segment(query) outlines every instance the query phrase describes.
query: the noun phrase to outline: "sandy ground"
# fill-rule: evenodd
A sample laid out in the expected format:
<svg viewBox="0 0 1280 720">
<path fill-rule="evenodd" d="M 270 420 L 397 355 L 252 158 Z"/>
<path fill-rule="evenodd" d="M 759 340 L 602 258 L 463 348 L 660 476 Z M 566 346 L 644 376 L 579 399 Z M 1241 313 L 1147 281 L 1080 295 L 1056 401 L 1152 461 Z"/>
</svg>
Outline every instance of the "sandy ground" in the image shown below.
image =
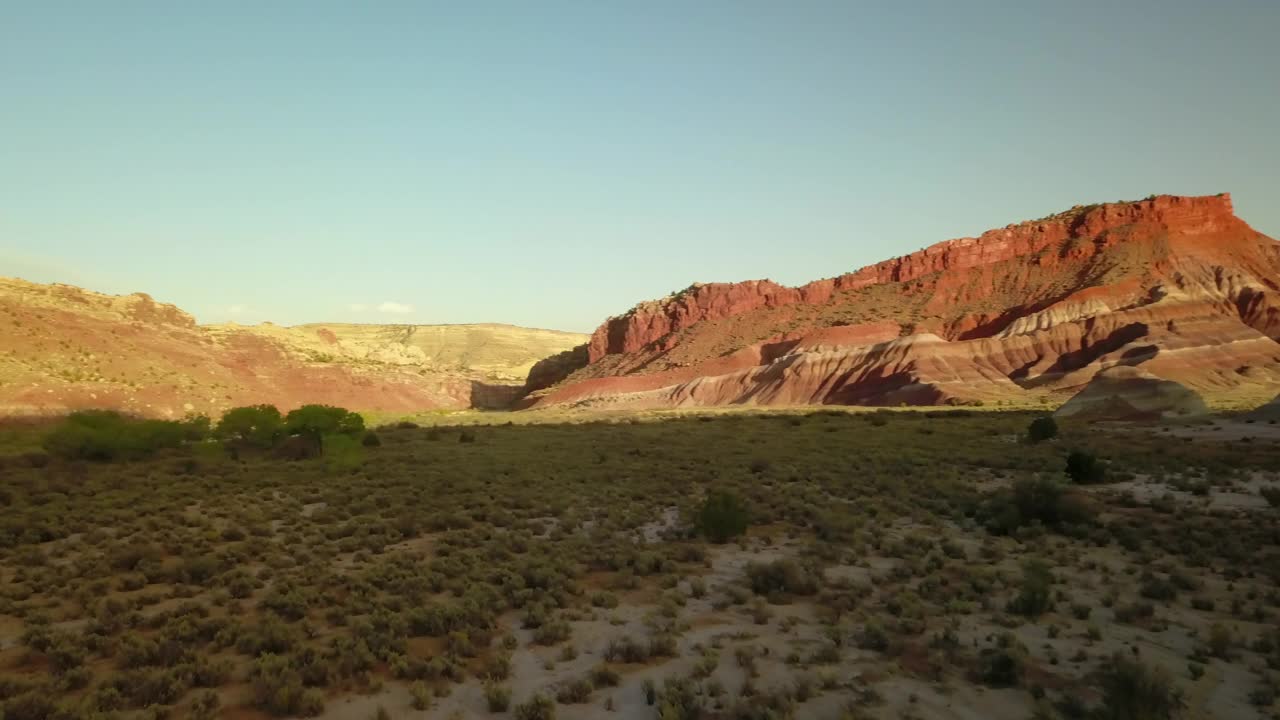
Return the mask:
<svg viewBox="0 0 1280 720">
<path fill-rule="evenodd" d="M 1268 501 L 1259 494 L 1262 488 L 1280 488 L 1280 479 L 1264 473 L 1252 473 L 1248 480 L 1234 483 L 1229 487 L 1211 486 L 1208 494 L 1199 496 L 1185 490 L 1179 490 L 1169 483 L 1149 476 L 1140 475 L 1131 480 L 1087 488 L 1087 492 L 1103 495 L 1128 495 L 1142 505 L 1167 498 L 1181 505 L 1188 505 L 1214 511 L 1265 511 L 1271 509 Z"/>
<path fill-rule="evenodd" d="M 1280 423 L 1272 424 L 1260 421 L 1254 422 L 1232 419 L 1216 419 L 1203 423 L 1167 425 L 1157 431 L 1176 437 L 1199 439 L 1211 439 L 1224 442 L 1229 441 L 1239 441 L 1247 439 L 1273 442 L 1280 441 Z"/>
<path fill-rule="evenodd" d="M 865 709 L 869 717 L 974 720 L 1029 718 L 1034 704 L 1026 688 L 992 689 L 952 676 L 937 682 L 901 666 L 904 659 L 889 660 L 874 652 L 847 647 L 839 665 L 801 670 L 785 663 L 789 653 L 806 657 L 824 641 L 813 604 L 801 603 L 771 606 L 773 615 L 766 625 L 756 624 L 743 606 L 715 609 L 716 590 L 738 582 L 747 562 L 779 559 L 799 550 L 786 540 L 770 546 L 726 547 L 713 550 L 705 580 L 709 590 L 704 598 L 690 598 L 680 615 L 689 626 L 679 640 L 679 657 L 661 663 L 639 666 L 614 666 L 623 674 L 620 687 L 597 690 L 586 704 L 557 705 L 557 717 L 568 720 L 608 717 L 623 720 L 649 720 L 656 710 L 646 705 L 641 683 L 650 678 L 661 687 L 663 677 L 689 675 L 705 649 L 717 648 L 721 661 L 712 676 L 724 687 L 726 708 L 736 697 L 747 676 L 733 656 L 740 645 L 756 648 L 759 688 L 786 686 L 799 674 L 831 677 L 833 686 L 798 707 L 796 718 L 840 718 L 844 707 L 863 688 L 873 688 L 883 701 Z M 1036 674 L 1052 690 L 1056 678 L 1082 677 L 1097 659 L 1120 651 L 1169 668 L 1182 668 L 1178 676 L 1187 693 L 1188 718 L 1261 718 L 1247 698 L 1258 682 L 1249 668 L 1211 659 L 1202 678 L 1194 682 L 1186 675 L 1187 656 L 1193 653 L 1209 629 L 1202 615 L 1174 606 L 1159 609 L 1164 627 L 1150 630 L 1114 621 L 1114 612 L 1101 604 L 1114 581 L 1099 572 L 1104 565 L 1123 576 L 1126 560 L 1115 549 L 1097 548 L 1076 559 L 1077 566 L 1094 566 L 1098 571 L 1080 571 L 1071 583 L 1073 601 L 1087 601 L 1095 608 L 1089 620 L 1076 620 L 1063 608 L 1046 618 L 1009 627 L 994 622 L 995 614 L 980 612 L 967 615 L 956 631 L 961 647 L 992 647 L 1001 633 L 1011 632 L 1043 674 Z M 521 645 L 513 654 L 512 705 L 541 692 L 552 695 L 556 684 L 578 678 L 600 663 L 609 640 L 622 636 L 647 637 L 646 619 L 656 607 L 624 605 L 572 623 L 576 659 L 559 661 L 560 647 L 545 648 L 531 645 L 531 632 L 520 628 L 517 615 L 502 618 Z M 406 687 L 391 682 L 376 694 L 331 702 L 322 717 L 332 720 L 367 720 L 382 706 L 393 717 L 452 718 L 490 718 L 480 682 L 469 679 L 427 711 L 412 711 Z M 828 569 L 829 579 L 873 587 L 894 570 L 896 559 L 870 556 L 856 565 L 837 565 Z M 1235 622 L 1235 631 L 1245 638 L 1263 628 Z M 1089 639 L 1087 628 L 1092 623 L 1107 629 L 1102 639 Z M 1013 571 L 1019 564 L 1012 556 L 997 566 Z M 1224 586 L 1205 588 L 1209 594 L 1227 596 Z"/>
</svg>

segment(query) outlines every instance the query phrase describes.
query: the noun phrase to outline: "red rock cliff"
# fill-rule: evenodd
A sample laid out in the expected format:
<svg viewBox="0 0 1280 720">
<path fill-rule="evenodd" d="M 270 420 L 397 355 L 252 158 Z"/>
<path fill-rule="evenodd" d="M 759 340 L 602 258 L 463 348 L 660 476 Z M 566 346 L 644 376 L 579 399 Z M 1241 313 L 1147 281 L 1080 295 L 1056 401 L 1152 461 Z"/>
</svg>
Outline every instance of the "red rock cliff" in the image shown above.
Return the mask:
<svg viewBox="0 0 1280 720">
<path fill-rule="evenodd" d="M 588 346 L 588 363 L 594 363 L 608 355 L 630 353 L 654 346 L 662 350 L 673 334 L 701 322 L 759 310 L 797 304 L 823 304 L 838 292 L 881 284 L 908 282 L 939 273 L 950 273 L 1037 254 L 1075 238 L 1094 241 L 1069 251 L 1065 258 L 1077 259 L 1115 242 L 1148 240 L 1175 232 L 1185 238 L 1233 231 L 1256 236 L 1245 223 L 1234 216 L 1229 194 L 1197 197 L 1159 196 L 1140 201 L 1083 206 L 1036 221 L 1025 222 L 986 232 L 975 238 L 960 238 L 939 243 L 909 255 L 878 263 L 838 277 L 816 281 L 797 288 L 786 287 L 767 280 L 727 283 L 698 284 L 665 299 L 643 303 L 621 316 L 610 318 L 594 332 Z M 1064 257 L 1050 252 L 1034 259 L 1036 264 L 1053 264 Z"/>
</svg>

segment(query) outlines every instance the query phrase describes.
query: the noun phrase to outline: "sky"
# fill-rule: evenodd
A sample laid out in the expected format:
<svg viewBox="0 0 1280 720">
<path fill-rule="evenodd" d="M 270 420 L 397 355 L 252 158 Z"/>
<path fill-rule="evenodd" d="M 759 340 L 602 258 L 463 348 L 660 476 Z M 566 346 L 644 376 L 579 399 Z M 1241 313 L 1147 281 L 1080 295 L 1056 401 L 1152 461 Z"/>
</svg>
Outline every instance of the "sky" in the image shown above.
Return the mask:
<svg viewBox="0 0 1280 720">
<path fill-rule="evenodd" d="M 769 278 L 790 285 L 836 275 L 942 241 L 1093 202 L 1172 194 L 1232 193 L 1237 213 L 1262 232 L 1280 238 L 1280 1 L 1258 0 L 876 2 L 781 0 L 458 2 L 77 2 L 0 0 L 0 274 L 118 293 L 143 291 L 195 314 L 201 322 L 501 322 L 584 332 L 641 301 L 700 282 Z"/>
</svg>

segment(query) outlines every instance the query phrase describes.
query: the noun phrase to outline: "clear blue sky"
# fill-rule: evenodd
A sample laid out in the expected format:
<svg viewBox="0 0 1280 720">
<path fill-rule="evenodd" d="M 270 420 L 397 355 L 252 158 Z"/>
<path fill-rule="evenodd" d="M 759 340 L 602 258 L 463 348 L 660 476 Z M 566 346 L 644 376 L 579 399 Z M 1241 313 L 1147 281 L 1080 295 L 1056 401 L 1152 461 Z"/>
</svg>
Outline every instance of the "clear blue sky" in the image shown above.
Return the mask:
<svg viewBox="0 0 1280 720">
<path fill-rule="evenodd" d="M 1280 1 L 1055 2 L 657 1 L 638 2 L 73 2 L 0 0 L 0 273 L 115 292 L 144 291 L 193 311 L 201 321 L 503 322 L 586 331 L 637 302 L 698 282 L 769 278 L 790 284 L 831 276 L 933 243 L 1090 202 L 1169 194 L 1233 193 L 1238 214 L 1273 237 L 1280 227 Z"/>
</svg>

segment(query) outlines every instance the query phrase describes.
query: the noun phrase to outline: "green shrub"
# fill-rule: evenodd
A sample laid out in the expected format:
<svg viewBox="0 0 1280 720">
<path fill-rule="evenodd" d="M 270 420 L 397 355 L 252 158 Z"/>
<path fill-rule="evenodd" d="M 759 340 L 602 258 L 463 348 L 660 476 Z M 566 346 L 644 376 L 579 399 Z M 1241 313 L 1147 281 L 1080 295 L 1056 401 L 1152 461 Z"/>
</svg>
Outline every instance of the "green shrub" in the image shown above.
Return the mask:
<svg viewBox="0 0 1280 720">
<path fill-rule="evenodd" d="M 1009 648 L 1000 647 L 983 649 L 979 655 L 978 661 L 977 676 L 980 681 L 991 687 L 998 688 L 1018 686 L 1021 682 L 1024 669 L 1024 664 L 1020 655 Z"/>
<path fill-rule="evenodd" d="M 597 688 L 612 687 L 616 687 L 621 682 L 621 678 L 618 672 L 606 665 L 599 665 L 591 671 L 590 676 L 592 685 Z"/>
<path fill-rule="evenodd" d="M 325 467 L 332 472 L 338 472 L 351 471 L 357 469 L 363 464 L 365 457 L 363 445 L 350 435 L 338 434 L 325 435 L 323 441 Z"/>
<path fill-rule="evenodd" d="M 486 700 L 487 706 L 490 712 L 497 713 L 506 712 L 510 705 L 511 693 L 510 689 L 493 683 L 487 683 L 484 688 L 484 692 Z M 554 715 L 554 706 L 551 711 Z"/>
<path fill-rule="evenodd" d="M 566 640 L 571 636 L 571 627 L 565 620 L 554 620 L 542 624 L 534 631 L 533 636 L 534 642 L 541 645 L 553 645 Z"/>
<path fill-rule="evenodd" d="M 1117 652 L 1108 665 L 1100 671 L 1100 681 L 1103 697 L 1097 716 L 1101 720 L 1166 720 L 1176 717 L 1183 707 L 1182 693 L 1173 683 L 1167 673 L 1158 668 L 1150 668 Z"/>
<path fill-rule="evenodd" d="M 556 701 L 562 704 L 580 704 L 588 701 L 594 689 L 592 682 L 586 678 L 581 678 L 564 683 L 558 687 L 556 693 Z"/>
<path fill-rule="evenodd" d="M 547 697 L 540 695 L 535 695 L 527 701 L 516 706 L 513 713 L 515 720 L 555 720 L 556 714 L 555 703 Z"/>
<path fill-rule="evenodd" d="M 717 490 L 710 493 L 697 513 L 695 524 L 698 531 L 714 543 L 722 543 L 745 532 L 749 523 L 749 514 L 746 507 L 738 497 L 729 491 Z"/>
<path fill-rule="evenodd" d="M 757 595 L 770 595 L 781 593 L 796 595 L 812 595 L 818 591 L 818 582 L 814 573 L 793 560 L 782 559 L 765 563 L 749 563 L 746 569 L 748 584 Z"/>
<path fill-rule="evenodd" d="M 1050 416 L 1043 416 L 1035 419 L 1029 424 L 1027 432 L 1027 440 L 1031 443 L 1036 444 L 1053 438 L 1058 435 L 1058 428 L 1055 420 Z"/>
<path fill-rule="evenodd" d="M 1090 524 L 1094 518 L 1094 511 L 1078 493 L 1070 491 L 1059 482 L 1051 479 L 1036 477 L 1017 480 L 1010 490 L 995 493 L 985 502 L 980 511 L 980 516 L 989 531 L 1002 535 L 1011 534 L 1020 527 L 1036 522 L 1052 528 L 1061 528 L 1065 526 Z"/>
<path fill-rule="evenodd" d="M 642 663 L 647 661 L 649 657 L 648 648 L 643 644 L 636 641 L 628 635 L 610 641 L 605 650 L 604 655 L 605 659 L 611 662 L 632 663 Z"/>
<path fill-rule="evenodd" d="M 5 701 L 2 706 L 4 720 L 44 720 L 57 717 L 58 709 L 49 693 L 36 690 L 24 693 Z"/>
<path fill-rule="evenodd" d="M 427 710 L 431 708 L 433 694 L 430 688 L 420 680 L 412 682 L 409 688 L 412 709 L 423 711 Z"/>
<path fill-rule="evenodd" d="M 307 717 L 318 715 L 323 708 L 323 696 L 317 691 L 304 688 L 302 676 L 290 663 L 287 657 L 267 653 L 256 660 L 250 670 L 251 698 L 255 707 L 278 716 L 297 715 Z"/>
<path fill-rule="evenodd" d="M 214 690 L 210 689 L 206 689 L 195 695 L 190 708 L 190 713 L 192 720 L 211 720 L 216 717 L 219 708 L 221 703 L 218 693 Z"/>
<path fill-rule="evenodd" d="M 1066 475 L 1076 484 L 1100 484 L 1106 481 L 1106 465 L 1091 453 L 1080 451 L 1073 451 L 1067 456 L 1065 471 Z"/>
<path fill-rule="evenodd" d="M 1052 596 L 1051 589 L 1053 578 L 1049 568 L 1046 564 L 1037 560 L 1030 560 L 1023 567 L 1023 576 L 1019 594 L 1010 604 L 1010 611 L 1030 617 L 1036 617 L 1044 613 L 1052 607 Z"/>
<path fill-rule="evenodd" d="M 113 411 L 92 410 L 72 413 L 46 436 L 43 443 L 44 449 L 51 455 L 66 459 L 105 462 L 120 460 L 135 460 L 149 457 L 159 450 L 179 447 L 191 440 L 198 439 L 198 427 L 194 424 L 186 422 L 129 418 Z"/>
<path fill-rule="evenodd" d="M 1176 598 L 1177 590 L 1175 586 L 1168 580 L 1149 574 L 1143 577 L 1139 592 L 1140 596 L 1144 598 L 1166 602 L 1171 601 Z"/>
</svg>

